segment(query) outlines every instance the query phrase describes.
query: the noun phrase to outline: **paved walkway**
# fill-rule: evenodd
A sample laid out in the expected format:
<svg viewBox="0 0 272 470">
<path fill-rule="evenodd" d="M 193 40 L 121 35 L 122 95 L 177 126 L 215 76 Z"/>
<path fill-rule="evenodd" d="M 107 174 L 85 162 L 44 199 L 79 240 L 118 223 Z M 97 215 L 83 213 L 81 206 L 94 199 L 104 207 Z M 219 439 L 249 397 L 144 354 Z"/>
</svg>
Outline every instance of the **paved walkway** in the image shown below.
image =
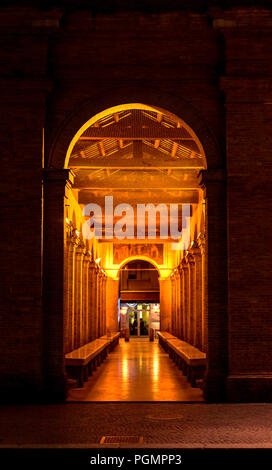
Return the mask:
<svg viewBox="0 0 272 470">
<path fill-rule="evenodd" d="M 129 342 L 125 342 L 122 338 L 119 344 L 109 355 L 107 359 L 95 372 L 84 386 L 84 388 L 71 388 L 68 397 L 68 401 L 125 401 L 129 402 L 140 401 L 160 401 L 203 402 L 202 391 L 198 388 L 192 388 L 187 379 L 169 357 L 158 343 L 158 341 L 151 342 L 146 338 L 131 338 Z"/>
<path fill-rule="evenodd" d="M 185 448 L 210 447 L 272 447 L 272 404 L 210 404 L 200 403 L 196 404 L 182 403 L 126 403 L 68 403 L 61 405 L 0 406 L 0 447 L 40 447 L 44 446 L 73 447 L 98 447 L 102 436 L 143 436 L 143 447 L 181 447 Z M 119 443 L 119 448 L 127 445 Z"/>
<path fill-rule="evenodd" d="M 139 340 L 132 340 L 128 343 L 121 341 L 120 345 L 101 366 L 83 389 L 72 389 L 70 395 L 70 399 L 87 401 L 80 403 L 70 402 L 65 404 L 47 405 L 34 405 L 0 406 L 0 448 L 52 447 L 69 448 L 141 447 L 148 448 L 234 448 L 239 447 L 272 448 L 272 404 L 207 404 L 203 402 L 188 403 L 172 402 L 170 401 L 192 399 L 192 392 L 200 394 L 200 390 L 190 388 L 185 378 L 156 342 L 155 344 Z M 103 436 L 134 436 L 143 438 L 143 444 L 127 444 L 121 441 L 116 444 L 99 444 Z M 106 399 L 113 402 L 86 402 L 90 400 Z M 162 400 L 160 403 L 149 400 Z M 136 400 L 130 402 L 124 400 Z"/>
</svg>

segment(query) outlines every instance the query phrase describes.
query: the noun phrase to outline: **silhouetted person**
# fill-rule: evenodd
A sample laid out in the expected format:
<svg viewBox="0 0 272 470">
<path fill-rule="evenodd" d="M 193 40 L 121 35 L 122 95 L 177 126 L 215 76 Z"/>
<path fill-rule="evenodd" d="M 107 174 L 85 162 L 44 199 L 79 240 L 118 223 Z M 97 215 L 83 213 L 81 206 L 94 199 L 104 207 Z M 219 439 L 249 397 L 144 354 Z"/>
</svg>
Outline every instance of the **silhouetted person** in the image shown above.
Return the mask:
<svg viewBox="0 0 272 470">
<path fill-rule="evenodd" d="M 141 317 L 140 324 L 140 334 L 143 335 L 144 335 L 145 325 L 143 320 Z"/>
<path fill-rule="evenodd" d="M 132 327 L 132 331 L 133 333 L 131 334 L 135 335 L 137 330 L 137 321 L 138 320 L 134 319 Z"/>
</svg>

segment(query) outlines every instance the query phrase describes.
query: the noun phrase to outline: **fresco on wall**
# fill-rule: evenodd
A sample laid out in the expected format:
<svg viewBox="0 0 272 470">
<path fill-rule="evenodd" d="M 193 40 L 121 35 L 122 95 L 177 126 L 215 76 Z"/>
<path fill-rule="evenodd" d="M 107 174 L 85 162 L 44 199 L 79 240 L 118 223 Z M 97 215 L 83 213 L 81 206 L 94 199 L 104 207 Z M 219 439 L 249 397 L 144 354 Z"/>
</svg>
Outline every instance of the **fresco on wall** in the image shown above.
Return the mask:
<svg viewBox="0 0 272 470">
<path fill-rule="evenodd" d="M 113 264 L 120 264 L 124 260 L 130 257 L 140 256 L 138 257 L 144 256 L 152 258 L 157 264 L 163 264 L 163 244 L 119 244 L 113 243 Z"/>
</svg>

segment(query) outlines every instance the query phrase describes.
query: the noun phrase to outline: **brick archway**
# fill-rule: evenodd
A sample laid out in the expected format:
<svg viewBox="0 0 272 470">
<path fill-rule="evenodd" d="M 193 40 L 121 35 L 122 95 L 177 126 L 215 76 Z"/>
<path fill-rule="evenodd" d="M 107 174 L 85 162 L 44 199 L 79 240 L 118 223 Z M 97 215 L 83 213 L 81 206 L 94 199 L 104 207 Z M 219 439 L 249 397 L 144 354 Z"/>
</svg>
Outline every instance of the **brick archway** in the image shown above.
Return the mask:
<svg viewBox="0 0 272 470">
<path fill-rule="evenodd" d="M 83 125 L 93 116 L 108 108 L 114 107 L 124 103 L 144 103 L 151 106 L 163 108 L 180 117 L 190 126 L 198 137 L 203 147 L 207 160 L 207 166 L 209 169 L 214 168 L 223 168 L 224 164 L 223 155 L 219 145 L 206 122 L 204 117 L 200 116 L 194 106 L 183 97 L 164 92 L 154 88 L 144 87 L 125 87 L 123 88 L 113 88 L 100 95 L 95 95 L 78 107 L 63 123 L 56 133 L 52 143 L 47 153 L 48 160 L 47 167 L 60 168 L 64 168 L 65 157 L 72 138 Z"/>
<path fill-rule="evenodd" d="M 120 103 L 137 102 L 145 103 L 165 109 L 180 117 L 192 128 L 202 144 L 207 160 L 208 170 L 201 170 L 199 177 L 199 183 L 204 191 L 207 205 L 206 232 L 208 236 L 206 248 L 208 254 L 206 270 L 207 310 L 207 350 L 208 366 L 205 379 L 204 394 L 207 401 L 221 401 L 225 399 L 225 387 L 228 355 L 227 346 L 227 281 L 226 224 L 226 195 L 225 172 L 222 153 L 208 126 L 193 107 L 185 99 L 149 88 L 140 88 L 128 87 L 109 90 L 101 96 L 95 96 L 86 102 L 71 116 L 66 120 L 56 134 L 54 141 L 48 154 L 47 175 L 52 172 L 60 172 L 64 175 L 59 180 L 59 176 L 46 176 L 49 183 L 50 191 L 45 191 L 45 212 L 49 199 L 51 203 L 51 210 L 55 211 L 54 201 L 59 200 L 59 193 L 50 194 L 53 184 L 63 188 L 69 178 L 69 170 L 63 170 L 66 153 L 72 138 L 81 126 L 94 115 L 107 108 L 119 105 Z M 52 356 L 55 345 L 53 335 L 60 339 L 62 320 L 60 318 L 58 332 L 56 328 L 56 322 L 53 327 L 49 321 L 46 336 L 51 338 L 52 349 L 49 353 L 52 359 L 52 371 L 58 360 L 57 368 L 60 372 L 63 368 L 61 350 L 56 359 Z M 48 249 L 49 256 L 55 256 L 56 247 Z M 54 263 L 48 259 L 45 268 L 50 270 Z M 64 386 L 64 382 L 58 377 L 58 389 Z M 50 384 L 59 374 L 47 377 Z M 54 300 L 45 306 L 45 310 L 54 305 Z M 60 237 L 59 250 L 64 245 Z M 57 285 L 61 285 L 63 276 L 62 274 Z M 59 205 L 59 210 L 63 211 L 63 202 Z M 56 314 L 60 311 L 59 306 L 55 306 Z M 47 286 L 45 282 L 45 299 L 47 296 Z M 58 261 L 62 265 L 62 256 Z M 45 254 L 48 248 L 45 243 Z"/>
</svg>

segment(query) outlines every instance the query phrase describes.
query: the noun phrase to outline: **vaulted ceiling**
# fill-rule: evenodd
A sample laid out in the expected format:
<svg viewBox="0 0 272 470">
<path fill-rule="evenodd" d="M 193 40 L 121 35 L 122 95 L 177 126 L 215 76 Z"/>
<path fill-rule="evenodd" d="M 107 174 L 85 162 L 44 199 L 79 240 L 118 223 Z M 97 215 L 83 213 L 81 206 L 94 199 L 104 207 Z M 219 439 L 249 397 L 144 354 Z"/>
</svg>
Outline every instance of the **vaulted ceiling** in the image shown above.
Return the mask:
<svg viewBox="0 0 272 470">
<path fill-rule="evenodd" d="M 148 111 L 140 109 L 132 109 L 113 113 L 102 118 L 86 129 L 76 142 L 70 158 L 69 164 L 71 168 L 93 167 L 97 165 L 114 167 L 131 165 L 135 167 L 151 165 L 157 167 L 158 165 L 191 168 L 201 168 L 205 167 L 203 153 L 197 140 L 190 130 L 183 125 L 181 121 L 157 111 Z"/>
<path fill-rule="evenodd" d="M 77 139 L 70 156 L 69 166 L 75 173 L 75 189 L 79 205 L 85 205 L 91 202 L 95 202 L 103 206 L 103 201 L 106 195 L 113 195 L 115 204 L 128 203 L 134 206 L 139 203 L 160 203 L 197 204 L 199 200 L 198 172 L 205 167 L 205 157 L 201 145 L 191 129 L 180 119 L 159 109 L 133 109 L 123 109 L 107 114 L 92 122 Z"/>
</svg>

